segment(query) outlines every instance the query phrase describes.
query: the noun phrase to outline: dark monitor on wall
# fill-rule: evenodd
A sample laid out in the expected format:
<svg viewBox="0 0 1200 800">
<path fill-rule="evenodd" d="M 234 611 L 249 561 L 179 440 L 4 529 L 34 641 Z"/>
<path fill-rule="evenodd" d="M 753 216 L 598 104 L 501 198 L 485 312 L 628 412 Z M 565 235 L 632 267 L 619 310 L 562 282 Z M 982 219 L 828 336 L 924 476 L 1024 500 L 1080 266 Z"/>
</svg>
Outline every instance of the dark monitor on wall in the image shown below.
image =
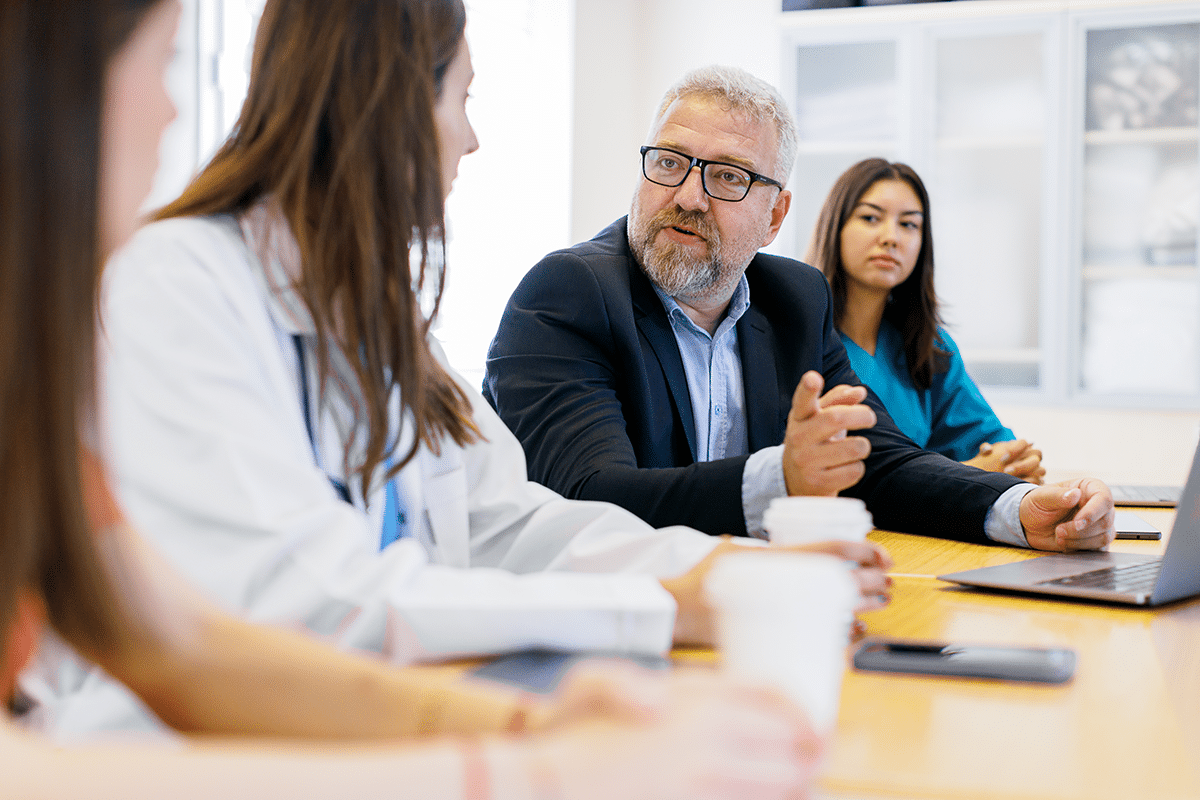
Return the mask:
<svg viewBox="0 0 1200 800">
<path fill-rule="evenodd" d="M 832 8 L 904 4 L 932 2 L 950 2 L 959 0 L 782 0 L 782 11 L 789 11 Z"/>
</svg>

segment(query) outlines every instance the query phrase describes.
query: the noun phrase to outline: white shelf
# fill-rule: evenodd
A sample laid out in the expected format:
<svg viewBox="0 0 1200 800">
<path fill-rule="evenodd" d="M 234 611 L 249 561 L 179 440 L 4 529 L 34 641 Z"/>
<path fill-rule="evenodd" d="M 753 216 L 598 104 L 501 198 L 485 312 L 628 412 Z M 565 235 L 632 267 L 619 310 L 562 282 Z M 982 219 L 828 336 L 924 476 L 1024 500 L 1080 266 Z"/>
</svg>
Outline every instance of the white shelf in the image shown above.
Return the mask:
<svg viewBox="0 0 1200 800">
<path fill-rule="evenodd" d="M 875 140 L 849 140 L 803 141 L 798 144 L 797 152 L 801 155 L 819 155 L 870 152 L 886 153 L 895 149 L 897 143 L 893 140 Z"/>
<path fill-rule="evenodd" d="M 1163 144 L 1198 142 L 1198 133 L 1196 127 L 1186 128 L 1160 128 L 1113 130 L 1100 130 L 1086 131 L 1084 139 L 1086 144 L 1091 145 Z"/>
<path fill-rule="evenodd" d="M 1168 279 L 1172 280 L 1193 279 L 1200 277 L 1200 272 L 1195 264 L 1189 265 L 1167 266 L 1132 265 L 1085 265 L 1082 269 L 1082 278 L 1086 281 L 1124 279 L 1148 279 L 1155 280 Z"/>
<path fill-rule="evenodd" d="M 1037 149 L 1043 147 L 1045 143 L 1042 137 L 1035 135 L 1015 135 L 1011 136 L 963 136 L 943 137 L 936 140 L 939 148 L 950 150 L 992 150 Z"/>
<path fill-rule="evenodd" d="M 969 364 L 989 363 L 1032 364 L 1040 363 L 1042 351 L 1038 348 L 971 348 L 960 350 L 964 363 Z"/>
</svg>

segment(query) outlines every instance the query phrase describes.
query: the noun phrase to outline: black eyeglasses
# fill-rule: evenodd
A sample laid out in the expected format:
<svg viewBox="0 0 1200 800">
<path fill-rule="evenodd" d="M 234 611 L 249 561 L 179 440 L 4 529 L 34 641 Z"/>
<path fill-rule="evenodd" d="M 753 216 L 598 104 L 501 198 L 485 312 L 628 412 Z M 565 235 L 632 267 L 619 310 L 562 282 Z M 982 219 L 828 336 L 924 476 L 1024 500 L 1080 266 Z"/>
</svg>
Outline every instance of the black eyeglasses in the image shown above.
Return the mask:
<svg viewBox="0 0 1200 800">
<path fill-rule="evenodd" d="M 700 159 L 665 148 L 645 146 L 640 148 L 644 176 L 649 182 L 668 187 L 677 187 L 686 180 L 693 167 L 700 167 L 702 186 L 708 196 L 724 201 L 737 202 L 745 198 L 756 181 L 782 189 L 784 185 L 773 179 L 731 164 Z"/>
</svg>

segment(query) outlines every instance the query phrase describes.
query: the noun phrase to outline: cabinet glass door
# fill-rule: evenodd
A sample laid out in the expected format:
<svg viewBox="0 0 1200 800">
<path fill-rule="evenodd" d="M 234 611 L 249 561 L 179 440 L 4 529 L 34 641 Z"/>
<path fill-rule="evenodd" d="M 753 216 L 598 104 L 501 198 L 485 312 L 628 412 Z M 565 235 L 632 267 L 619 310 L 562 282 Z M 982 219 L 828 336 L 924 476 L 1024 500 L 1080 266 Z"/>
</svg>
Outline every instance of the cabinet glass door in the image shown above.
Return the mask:
<svg viewBox="0 0 1200 800">
<path fill-rule="evenodd" d="M 804 260 L 813 225 L 828 192 L 842 172 L 857 161 L 874 156 L 894 158 L 897 145 L 900 93 L 897 83 L 896 55 L 897 47 L 895 41 L 872 41 L 798 46 L 795 50 L 795 108 L 799 139 L 798 155 L 790 188 L 793 192 L 793 204 L 790 212 L 795 238 L 795 254 Z"/>
<path fill-rule="evenodd" d="M 1197 94 L 1200 81 L 1200 23 L 1088 30 L 1086 41 L 1086 82 L 1082 212 L 1081 323 L 1078 387 L 1089 395 L 1200 395 L 1200 283 L 1197 279 L 1197 222 L 1200 215 L 1200 171 L 1198 167 Z"/>
<path fill-rule="evenodd" d="M 1043 166 L 1047 124 L 1044 32 L 1037 31 L 935 39 L 934 165 L 925 178 L 931 197 L 931 219 L 936 239 L 936 282 L 946 326 L 961 348 L 968 371 L 980 385 L 1037 388 L 1041 382 L 1041 356 L 1039 328 L 1040 286 L 1043 264 Z"/>
</svg>

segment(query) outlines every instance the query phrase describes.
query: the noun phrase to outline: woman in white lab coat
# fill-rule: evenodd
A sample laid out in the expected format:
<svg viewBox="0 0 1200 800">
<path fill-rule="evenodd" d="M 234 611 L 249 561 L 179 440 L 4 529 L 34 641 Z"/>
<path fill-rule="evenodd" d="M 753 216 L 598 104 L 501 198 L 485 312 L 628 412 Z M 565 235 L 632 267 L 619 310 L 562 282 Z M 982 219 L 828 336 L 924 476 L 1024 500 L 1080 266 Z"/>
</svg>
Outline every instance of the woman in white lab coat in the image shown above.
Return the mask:
<svg viewBox="0 0 1200 800">
<path fill-rule="evenodd" d="M 781 797 L 802 787 L 811 768 L 814 742 L 799 715 L 779 698 L 692 676 L 656 685 L 634 674 L 575 698 L 601 701 L 584 720 L 568 699 L 556 707 L 514 703 L 514 697 L 340 653 L 305 636 L 248 625 L 198 598 L 132 534 L 109 490 L 94 426 L 94 285 L 100 258 L 127 238 L 154 173 L 159 134 L 175 112 L 161 84 L 181 6 L 177 0 L 9 0 L 0 8 L 0 260 L 0 680 L 0 798 L 306 798 L 665 797 L 730 796 Z M 45 625 L 136 690 L 142 699 L 181 730 L 210 734 L 271 736 L 273 744 L 210 739 L 180 748 L 119 744 L 63 749 L 21 731 L 11 718 L 27 713 L 13 681 Z M 430 739 L 427 734 L 473 734 L 545 727 L 557 721 L 557 731 L 524 738 Z M 317 740 L 359 740 L 359 746 L 319 744 Z"/>
</svg>

